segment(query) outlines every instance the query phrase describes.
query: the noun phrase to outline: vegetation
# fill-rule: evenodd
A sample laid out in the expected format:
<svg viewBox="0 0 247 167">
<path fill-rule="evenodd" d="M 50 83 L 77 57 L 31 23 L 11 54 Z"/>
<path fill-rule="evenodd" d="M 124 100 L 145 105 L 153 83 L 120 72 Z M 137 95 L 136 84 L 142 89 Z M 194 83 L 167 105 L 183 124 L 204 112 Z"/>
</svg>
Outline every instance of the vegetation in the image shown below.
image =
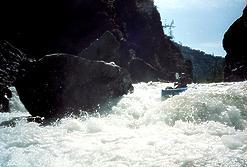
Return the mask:
<svg viewBox="0 0 247 167">
<path fill-rule="evenodd" d="M 212 82 L 222 82 L 224 78 L 224 58 L 212 55 L 213 54 L 206 54 L 205 52 L 198 50 L 196 50 L 186 46 L 181 45 L 183 44 L 178 44 L 176 43 L 180 49 L 183 56 L 186 60 L 191 60 L 191 61 L 193 65 L 193 81 L 197 83 L 202 83 L 207 82 L 205 83 Z"/>
</svg>

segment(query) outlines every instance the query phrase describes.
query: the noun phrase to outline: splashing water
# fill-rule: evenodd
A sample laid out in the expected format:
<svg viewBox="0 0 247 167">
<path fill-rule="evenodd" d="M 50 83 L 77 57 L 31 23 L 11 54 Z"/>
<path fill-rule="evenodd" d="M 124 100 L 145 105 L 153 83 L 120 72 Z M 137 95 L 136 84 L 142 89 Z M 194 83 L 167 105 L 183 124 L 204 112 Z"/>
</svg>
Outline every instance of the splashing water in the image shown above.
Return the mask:
<svg viewBox="0 0 247 167">
<path fill-rule="evenodd" d="M 212 167 L 216 166 L 223 167 L 247 167 L 247 145 L 247 82 L 240 82 L 238 83 L 200 84 L 192 84 L 187 91 L 167 99 L 161 99 L 161 89 L 170 85 L 166 83 L 141 83 L 134 85 L 135 89 L 134 93 L 126 95 L 109 111 L 104 111 L 108 114 L 91 116 L 83 116 L 79 118 L 65 118 L 54 125 L 50 126 L 40 126 L 36 123 L 28 123 L 23 120 L 18 121 L 16 127 L 0 127 L 0 167 L 72 167 L 90 166 L 94 167 L 113 166 L 147 166 L 180 167 L 205 166 Z M 14 117 L 26 116 L 29 115 L 18 100 L 16 95 L 11 102 L 12 113 L 0 113 L 0 122 L 8 120 Z"/>
</svg>

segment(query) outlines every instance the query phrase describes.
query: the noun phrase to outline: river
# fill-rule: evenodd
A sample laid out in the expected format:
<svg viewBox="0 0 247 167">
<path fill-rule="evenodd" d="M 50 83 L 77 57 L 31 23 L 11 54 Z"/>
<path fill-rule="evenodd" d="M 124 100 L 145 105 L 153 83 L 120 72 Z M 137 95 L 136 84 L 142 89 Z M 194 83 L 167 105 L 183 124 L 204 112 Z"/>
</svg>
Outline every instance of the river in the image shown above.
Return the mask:
<svg viewBox="0 0 247 167">
<path fill-rule="evenodd" d="M 42 126 L 36 123 L 18 120 L 15 127 L 0 127 L 0 167 L 82 167 L 86 166 L 95 167 L 195 167 L 247 167 L 247 82 L 229 83 L 195 84 L 190 84 L 188 90 L 178 95 L 169 98 L 161 99 L 161 89 L 171 84 L 166 83 L 152 82 L 149 83 L 141 83 L 133 85 L 135 89 L 134 93 L 123 96 L 116 105 L 109 109 L 105 109 L 104 114 L 84 115 L 78 118 L 71 117 L 62 119 L 52 125 Z M 18 99 L 18 97 L 15 93 L 11 101 L 11 113 L 0 113 L 0 123 L 15 117 L 28 116 L 28 113 Z"/>
</svg>

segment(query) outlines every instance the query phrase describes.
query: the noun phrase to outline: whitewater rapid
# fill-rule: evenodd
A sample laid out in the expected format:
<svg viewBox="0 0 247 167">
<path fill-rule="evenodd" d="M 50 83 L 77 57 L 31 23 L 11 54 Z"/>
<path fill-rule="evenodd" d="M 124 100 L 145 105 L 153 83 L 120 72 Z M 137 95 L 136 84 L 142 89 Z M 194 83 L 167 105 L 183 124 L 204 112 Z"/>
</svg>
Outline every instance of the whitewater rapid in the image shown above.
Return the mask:
<svg viewBox="0 0 247 167">
<path fill-rule="evenodd" d="M 57 122 L 53 125 L 43 126 L 32 122 L 28 123 L 24 120 L 18 120 L 15 127 L 0 127 L 0 167 L 7 167 L 111 167 L 133 167 L 233 167 L 247 167 L 247 82 L 240 82 L 238 83 L 196 84 L 190 84 L 187 91 L 175 96 L 165 99 L 161 99 L 161 89 L 171 84 L 165 83 L 141 83 L 133 85 L 135 89 L 134 93 L 123 96 L 112 109 L 106 110 L 105 114 L 85 115 L 78 118 L 65 118 Z M 18 99 L 16 94 L 11 101 L 11 113 L 0 113 L 0 123 L 15 117 L 20 117 L 29 115 Z"/>
</svg>

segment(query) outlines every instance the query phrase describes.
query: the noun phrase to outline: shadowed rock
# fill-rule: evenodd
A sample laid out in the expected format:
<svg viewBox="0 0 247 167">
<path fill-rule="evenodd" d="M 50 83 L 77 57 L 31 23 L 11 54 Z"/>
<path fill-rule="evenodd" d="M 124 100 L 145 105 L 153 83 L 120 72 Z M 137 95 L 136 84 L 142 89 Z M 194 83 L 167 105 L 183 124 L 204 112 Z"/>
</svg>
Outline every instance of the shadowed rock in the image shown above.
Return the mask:
<svg viewBox="0 0 247 167">
<path fill-rule="evenodd" d="M 133 89 L 130 77 L 127 71 L 113 64 L 102 62 L 104 61 L 92 61 L 82 58 L 66 54 L 54 54 L 52 55 L 46 56 L 36 62 L 32 69 L 22 77 L 17 80 L 16 87 L 21 100 L 32 116 L 39 116 L 47 118 L 61 117 L 70 114 L 78 114 L 82 111 L 95 111 L 110 100 L 121 96 L 128 93 L 129 90 Z"/>
<path fill-rule="evenodd" d="M 139 58 L 135 58 L 130 61 L 128 69 L 131 75 L 133 82 L 144 82 L 155 81 L 159 81 L 160 78 L 162 78 L 162 76 L 160 72 L 149 64 L 143 61 L 143 60 Z"/>
<path fill-rule="evenodd" d="M 8 88 L 10 86 L 14 83 L 18 74 L 20 64 L 24 58 L 24 54 L 9 43 L 7 41 L 1 40 L 0 41 L 0 112 L 8 112 L 9 110 L 9 98 L 11 98 L 12 97 L 11 92 Z"/>
<path fill-rule="evenodd" d="M 87 48 L 82 51 L 79 55 L 81 57 L 91 60 L 102 60 L 108 62 L 114 62 L 119 64 L 118 50 L 120 45 L 120 44 L 112 33 L 108 31 L 106 31 L 100 38 L 96 40 Z"/>
<path fill-rule="evenodd" d="M 117 64 L 120 58 L 120 66 L 126 68 L 126 70 L 132 53 L 135 52 L 135 56 L 140 58 L 145 62 L 149 64 L 156 69 L 163 72 L 162 79 L 167 80 L 175 80 L 174 76 L 175 72 L 186 72 L 183 58 L 180 51 L 168 37 L 164 33 L 159 12 L 155 6 L 153 0 L 116 0 L 114 1 L 108 0 L 36 0 L 35 2 L 31 0 L 19 1 L 0 1 L 0 12 L 3 17 L 1 21 L 1 27 L 0 36 L 12 43 L 32 58 L 40 58 L 47 54 L 60 53 L 67 53 L 77 55 L 81 53 L 84 48 L 91 47 L 90 44 L 101 37 L 107 31 L 114 34 L 118 42 L 125 40 L 124 46 L 120 46 L 119 54 L 115 55 L 115 49 L 118 44 L 107 40 L 103 42 L 104 48 L 109 47 L 109 51 L 104 52 L 108 54 L 97 54 L 102 51 L 96 42 L 94 47 L 98 47 L 98 50 L 88 50 L 80 56 L 95 60 L 94 55 L 100 55 L 98 60 L 113 61 Z M 4 11 L 8 11 L 9 15 Z"/>
<path fill-rule="evenodd" d="M 8 86 L 12 85 L 14 81 L 15 81 L 19 71 L 18 72 L 20 64 L 24 58 L 25 57 L 23 53 L 19 50 L 6 41 L 4 40 L 0 40 L 0 84 L 3 85 Z"/>
<path fill-rule="evenodd" d="M 227 31 L 224 36 L 223 44 L 224 48 L 227 53 L 226 57 L 225 58 L 225 64 L 224 77 L 225 81 L 240 81 L 247 80 L 247 56 L 246 58 L 247 52 L 246 44 L 247 42 L 247 8 L 246 6 L 243 12 L 243 15 L 233 23 Z"/>
</svg>

